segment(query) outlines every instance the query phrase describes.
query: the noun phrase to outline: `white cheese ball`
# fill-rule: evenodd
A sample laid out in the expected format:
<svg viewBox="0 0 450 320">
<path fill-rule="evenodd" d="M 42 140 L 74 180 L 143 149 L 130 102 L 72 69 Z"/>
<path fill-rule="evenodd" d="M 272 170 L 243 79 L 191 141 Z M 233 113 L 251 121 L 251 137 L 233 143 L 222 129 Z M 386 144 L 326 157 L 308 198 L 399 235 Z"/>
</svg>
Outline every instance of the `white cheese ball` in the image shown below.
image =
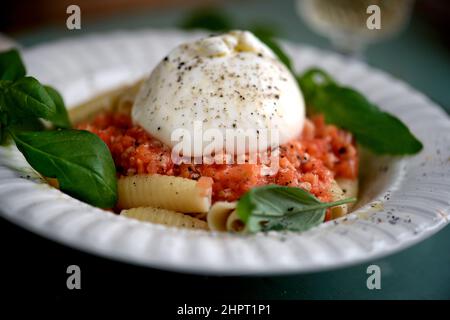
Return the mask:
<svg viewBox="0 0 450 320">
<path fill-rule="evenodd" d="M 283 144 L 296 137 L 301 133 L 305 117 L 304 99 L 296 82 L 291 73 L 269 48 L 251 33 L 246 31 L 233 31 L 228 33 L 203 39 L 178 46 L 158 64 L 141 88 L 133 107 L 132 116 L 134 123 L 140 125 L 153 136 L 173 148 L 179 141 L 173 141 L 172 132 L 181 128 L 190 133 L 193 144 L 199 144 L 204 147 L 183 151 L 186 156 L 201 156 L 207 144 L 203 136 L 194 133 L 194 122 L 201 123 L 203 132 L 209 129 L 219 130 L 225 140 L 227 129 L 244 131 L 256 137 L 264 130 L 270 134 L 276 130 L 279 138 L 276 143 L 270 142 L 265 143 L 274 147 L 278 144 Z M 233 150 L 235 154 L 258 152 L 258 145 L 248 144 L 244 150 Z M 226 141 L 214 141 L 218 148 L 226 145 Z"/>
</svg>

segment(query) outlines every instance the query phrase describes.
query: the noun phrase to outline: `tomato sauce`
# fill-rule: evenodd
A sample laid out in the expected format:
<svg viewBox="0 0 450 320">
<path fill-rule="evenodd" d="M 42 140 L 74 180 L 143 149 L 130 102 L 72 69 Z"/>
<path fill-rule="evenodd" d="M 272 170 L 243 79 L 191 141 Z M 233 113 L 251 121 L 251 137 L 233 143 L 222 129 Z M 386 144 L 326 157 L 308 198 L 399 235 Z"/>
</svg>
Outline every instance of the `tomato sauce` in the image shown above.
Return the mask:
<svg viewBox="0 0 450 320">
<path fill-rule="evenodd" d="M 261 172 L 262 164 L 187 164 L 176 165 L 171 161 L 171 149 L 153 137 L 140 127 L 133 125 L 130 116 L 120 113 L 100 113 L 92 122 L 80 124 L 76 128 L 87 130 L 96 134 L 106 143 L 112 154 L 119 175 L 148 174 L 161 174 L 179 176 L 197 180 L 204 175 L 213 178 L 213 201 L 223 200 L 230 201 L 237 200 L 240 196 L 253 187 L 268 184 L 274 184 L 298 187 L 308 190 L 322 201 L 332 201 L 332 196 L 330 190 L 332 179 L 340 177 L 351 179 L 356 179 L 358 174 L 358 155 L 353 136 L 349 133 L 332 125 L 325 124 L 323 117 L 319 115 L 314 116 L 306 121 L 302 134 L 299 138 L 280 146 L 279 169 L 276 174 L 265 175 Z"/>
</svg>

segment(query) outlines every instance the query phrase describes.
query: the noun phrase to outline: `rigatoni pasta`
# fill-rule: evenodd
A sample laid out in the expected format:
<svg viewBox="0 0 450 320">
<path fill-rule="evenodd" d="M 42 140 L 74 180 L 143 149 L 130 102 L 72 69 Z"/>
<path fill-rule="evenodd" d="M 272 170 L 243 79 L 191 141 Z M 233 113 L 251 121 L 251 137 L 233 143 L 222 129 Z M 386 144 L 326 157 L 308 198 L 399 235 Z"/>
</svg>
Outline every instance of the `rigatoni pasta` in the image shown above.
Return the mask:
<svg viewBox="0 0 450 320">
<path fill-rule="evenodd" d="M 236 202 L 217 201 L 219 202 L 214 203 L 210 209 L 207 215 L 207 219 L 208 225 L 211 230 L 218 231 L 227 231 L 227 221 L 229 217 L 236 207 Z"/>
<path fill-rule="evenodd" d="M 245 226 L 244 222 L 238 217 L 236 209 L 236 202 L 232 202 L 218 201 L 212 206 L 207 215 L 207 220 L 210 230 L 219 231 L 225 231 L 240 232 L 244 230 Z"/>
<path fill-rule="evenodd" d="M 333 179 L 331 186 L 331 192 L 333 196 L 333 201 L 336 201 L 341 200 L 345 198 L 345 195 L 338 183 L 334 180 Z M 346 204 L 342 204 L 344 205 L 341 205 L 330 208 L 332 217 L 332 219 L 335 219 L 343 216 L 347 214 L 348 210 L 348 205 Z"/>
<path fill-rule="evenodd" d="M 358 192 L 359 186 L 358 179 L 337 178 L 336 181 L 337 183 L 340 187 L 342 189 L 343 195 L 346 198 L 356 197 L 358 196 Z M 349 209 L 355 204 L 351 203 L 347 205 Z"/>
<path fill-rule="evenodd" d="M 226 223 L 226 229 L 227 231 L 238 232 L 242 232 L 245 228 L 245 224 L 239 217 L 236 210 L 233 210 L 229 216 L 228 217 Z"/>
<path fill-rule="evenodd" d="M 117 206 L 122 209 L 148 206 L 188 213 L 208 212 L 211 205 L 212 183 L 212 178 L 201 177 L 198 181 L 179 177 L 160 175 L 135 175 L 131 176 L 121 177 L 118 181 L 118 202 Z"/>
<path fill-rule="evenodd" d="M 358 180 L 352 179 L 348 179 L 340 178 L 332 181 L 331 191 L 333 195 L 333 201 L 337 201 L 342 199 L 349 198 L 357 197 L 358 191 Z M 346 215 L 351 208 L 354 203 L 345 204 L 331 208 L 332 220 Z"/>
<path fill-rule="evenodd" d="M 208 230 L 208 226 L 206 222 L 202 220 L 177 212 L 169 210 L 157 208 L 149 207 L 138 207 L 140 208 L 135 208 L 121 211 L 121 215 L 131 218 L 139 220 L 158 224 L 162 224 L 168 226 L 179 227 L 193 229 L 199 229 Z"/>
<path fill-rule="evenodd" d="M 77 124 L 94 118 L 98 114 L 105 111 L 129 114 L 131 113 L 131 108 L 136 95 L 143 81 L 140 80 L 128 86 L 117 88 L 119 89 L 114 89 L 96 97 L 96 98 L 68 110 L 69 117 L 72 123 Z"/>
</svg>

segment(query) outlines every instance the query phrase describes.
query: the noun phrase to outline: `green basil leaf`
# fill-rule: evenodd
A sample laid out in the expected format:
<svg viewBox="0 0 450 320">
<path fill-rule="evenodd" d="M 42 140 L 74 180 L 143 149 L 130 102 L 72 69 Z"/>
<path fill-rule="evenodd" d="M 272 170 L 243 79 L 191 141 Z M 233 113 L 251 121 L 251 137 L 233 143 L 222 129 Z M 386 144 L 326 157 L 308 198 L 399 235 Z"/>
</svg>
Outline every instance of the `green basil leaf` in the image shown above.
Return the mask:
<svg viewBox="0 0 450 320">
<path fill-rule="evenodd" d="M 6 127 L 0 120 L 0 145 L 6 145 L 8 143 L 7 138 L 7 134 Z"/>
<path fill-rule="evenodd" d="M 0 140 L 3 144 L 6 140 L 5 139 L 7 135 L 6 129 L 10 122 L 10 116 L 8 112 L 6 97 L 6 89 L 14 82 L 7 80 L 0 80 L 0 124 L 1 128 L 0 132 L 1 138 Z"/>
<path fill-rule="evenodd" d="M 1 104 L 2 96 L 0 91 L 0 144 L 5 145 L 9 143 L 10 139 L 8 139 L 8 129 L 19 131 L 36 131 L 45 129 L 43 122 L 39 118 L 31 117 L 15 118 L 14 121 L 9 121 L 10 117 L 6 111 L 1 108 Z"/>
<path fill-rule="evenodd" d="M 9 125 L 8 128 L 14 131 L 38 131 L 46 129 L 42 121 L 38 118 L 24 118 L 26 119 L 21 119 L 18 121 L 14 123 Z"/>
<path fill-rule="evenodd" d="M 16 49 L 13 49 L 0 53 L 0 80 L 17 80 L 25 76 L 26 70 L 19 53 Z"/>
<path fill-rule="evenodd" d="M 262 22 L 256 22 L 249 28 L 249 32 L 250 31 L 259 38 L 259 37 L 270 38 L 274 38 L 279 37 L 281 33 L 279 29 L 272 23 L 268 22 L 260 23 Z"/>
<path fill-rule="evenodd" d="M 51 116 L 48 120 L 52 122 L 56 127 L 61 128 L 69 128 L 72 126 L 71 125 L 65 105 L 62 97 L 56 89 L 50 86 L 46 85 L 44 87 L 54 103 L 56 108 L 56 112 L 54 116 Z"/>
<path fill-rule="evenodd" d="M 8 117 L 5 99 L 5 96 L 4 91 L 5 93 L 7 87 L 12 83 L 11 81 L 1 80 L 0 81 L 0 124 L 6 125 L 8 121 Z"/>
<path fill-rule="evenodd" d="M 414 136 L 403 122 L 394 116 L 379 109 L 379 107 L 367 100 L 362 94 L 348 87 L 339 86 L 331 77 L 321 70 L 314 69 L 308 71 L 297 79 L 304 95 L 307 105 L 315 111 L 324 114 L 326 122 L 334 124 L 353 133 L 360 144 L 378 154 L 403 155 L 410 154 L 414 154 L 420 151 L 423 147 L 422 143 Z"/>
<path fill-rule="evenodd" d="M 97 136 L 87 131 L 64 129 L 53 131 L 27 132 L 10 132 L 18 148 L 23 154 L 30 165 L 37 171 L 46 177 L 57 178 L 61 190 L 74 197 L 95 206 L 103 208 L 109 208 L 115 205 L 117 197 L 117 183 L 115 166 L 110 153 L 105 143 Z"/>
<path fill-rule="evenodd" d="M 311 68 L 306 71 L 301 76 L 297 76 L 297 80 L 302 90 L 302 92 L 307 103 L 313 100 L 318 91 L 322 89 L 327 85 L 336 84 L 336 82 L 327 73 L 320 69 L 315 68 Z"/>
<path fill-rule="evenodd" d="M 54 102 L 43 86 L 34 77 L 25 77 L 13 82 L 3 82 L 3 84 L 0 88 L 0 103 L 9 115 L 9 121 L 15 123 L 18 119 L 34 117 L 48 119 L 52 117 L 56 114 L 56 107 Z"/>
<path fill-rule="evenodd" d="M 184 19 L 180 25 L 181 28 L 188 30 L 197 29 L 201 29 L 213 31 L 226 31 L 232 29 L 232 22 L 229 16 L 220 11 L 213 8 L 200 8 L 193 11 Z"/>
<path fill-rule="evenodd" d="M 237 213 L 240 218 L 246 225 L 246 231 L 251 233 L 260 231 L 279 230 L 304 231 L 318 225 L 324 221 L 326 209 L 335 206 L 355 201 L 355 199 L 351 198 L 329 203 L 324 203 L 308 192 L 300 188 L 273 185 L 269 185 L 252 189 L 242 196 L 237 205 Z"/>
</svg>

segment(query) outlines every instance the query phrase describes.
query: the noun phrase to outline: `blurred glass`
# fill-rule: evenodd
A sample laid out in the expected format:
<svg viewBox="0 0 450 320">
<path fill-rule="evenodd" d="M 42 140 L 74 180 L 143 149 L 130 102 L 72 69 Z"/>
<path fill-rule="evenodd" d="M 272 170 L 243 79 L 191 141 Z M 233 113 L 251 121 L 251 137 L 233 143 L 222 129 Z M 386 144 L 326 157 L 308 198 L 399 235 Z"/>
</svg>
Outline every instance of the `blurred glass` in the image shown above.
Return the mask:
<svg viewBox="0 0 450 320">
<path fill-rule="evenodd" d="M 297 0 L 297 11 L 309 27 L 316 32 L 330 39 L 335 49 L 346 54 L 358 57 L 362 57 L 363 51 L 369 44 L 395 35 L 402 31 L 409 21 L 411 14 L 414 0 Z M 367 8 L 371 5 L 379 5 L 381 14 L 381 29 L 368 29 L 366 22 L 371 14 L 367 12 Z"/>
</svg>

